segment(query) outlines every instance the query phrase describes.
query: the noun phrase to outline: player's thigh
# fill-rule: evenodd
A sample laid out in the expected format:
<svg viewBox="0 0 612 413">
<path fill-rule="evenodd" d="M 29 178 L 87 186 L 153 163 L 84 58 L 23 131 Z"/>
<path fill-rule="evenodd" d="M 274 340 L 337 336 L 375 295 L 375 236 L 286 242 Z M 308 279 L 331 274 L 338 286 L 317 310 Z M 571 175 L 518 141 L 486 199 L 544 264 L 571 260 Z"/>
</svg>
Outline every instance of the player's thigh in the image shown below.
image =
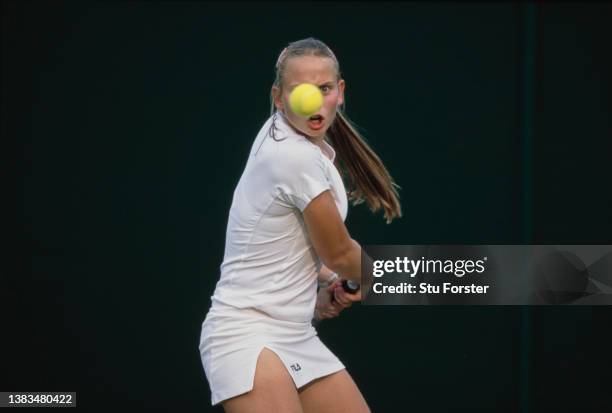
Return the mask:
<svg viewBox="0 0 612 413">
<path fill-rule="evenodd" d="M 352 378 L 344 368 L 343 370 L 310 382 L 299 390 L 299 396 L 304 413 L 370 413 L 370 410 L 363 396 Z"/>
<path fill-rule="evenodd" d="M 226 413 L 263 413 L 276 412 L 303 413 L 297 391 L 293 381 L 287 370 L 277 355 L 272 351 L 264 347 L 260 353 L 257 361 L 253 389 L 249 392 L 232 398 L 227 400 L 222 403 L 224 409 Z"/>
</svg>

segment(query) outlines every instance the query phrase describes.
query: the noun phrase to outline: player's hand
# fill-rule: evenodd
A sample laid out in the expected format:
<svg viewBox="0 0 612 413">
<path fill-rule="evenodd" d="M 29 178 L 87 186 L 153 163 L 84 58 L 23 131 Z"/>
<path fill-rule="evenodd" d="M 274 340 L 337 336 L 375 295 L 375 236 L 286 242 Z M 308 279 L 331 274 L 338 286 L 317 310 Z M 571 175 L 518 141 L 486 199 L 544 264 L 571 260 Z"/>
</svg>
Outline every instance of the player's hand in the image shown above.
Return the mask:
<svg viewBox="0 0 612 413">
<path fill-rule="evenodd" d="M 339 284 L 341 289 L 342 287 L 338 281 L 326 288 L 320 289 L 318 294 L 317 301 L 315 308 L 315 318 L 319 320 L 330 318 L 337 317 L 342 310 L 347 307 L 332 299 L 335 287 Z"/>
<path fill-rule="evenodd" d="M 354 293 L 350 293 L 346 292 L 342 286 L 341 280 L 338 280 L 336 283 L 332 284 L 332 293 L 334 297 L 334 301 L 340 304 L 343 308 L 347 308 L 351 306 L 353 302 L 357 301 L 361 301 L 362 297 L 361 293 L 361 289 Z"/>
</svg>

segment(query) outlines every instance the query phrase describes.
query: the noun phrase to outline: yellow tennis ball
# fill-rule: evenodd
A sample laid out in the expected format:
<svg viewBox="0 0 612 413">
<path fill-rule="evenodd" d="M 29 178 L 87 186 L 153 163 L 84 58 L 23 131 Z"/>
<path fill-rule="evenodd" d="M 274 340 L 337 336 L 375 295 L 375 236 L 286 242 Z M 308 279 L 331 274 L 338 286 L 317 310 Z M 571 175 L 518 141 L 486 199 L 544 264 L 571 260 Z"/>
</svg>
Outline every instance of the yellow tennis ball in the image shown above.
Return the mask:
<svg viewBox="0 0 612 413">
<path fill-rule="evenodd" d="M 299 116 L 306 117 L 310 117 L 319 111 L 323 103 L 323 97 L 318 87 L 308 83 L 302 83 L 294 88 L 290 95 L 289 100 L 290 106 L 293 112 Z"/>
</svg>

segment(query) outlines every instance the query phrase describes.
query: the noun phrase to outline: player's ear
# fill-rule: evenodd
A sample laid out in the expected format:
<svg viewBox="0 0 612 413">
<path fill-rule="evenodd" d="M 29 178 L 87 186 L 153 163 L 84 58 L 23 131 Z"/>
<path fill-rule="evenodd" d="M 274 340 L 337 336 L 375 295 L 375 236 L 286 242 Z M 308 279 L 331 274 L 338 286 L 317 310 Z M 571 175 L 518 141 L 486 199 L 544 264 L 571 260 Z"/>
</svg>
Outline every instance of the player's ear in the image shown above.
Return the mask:
<svg viewBox="0 0 612 413">
<path fill-rule="evenodd" d="M 280 88 L 277 86 L 272 86 L 272 94 L 274 102 L 275 105 L 278 110 L 283 111 L 284 109 L 282 100 L 281 95 L 282 94 Z"/>
<path fill-rule="evenodd" d="M 344 97 L 345 83 L 344 79 L 340 79 L 338 83 L 339 94 L 338 99 L 338 106 L 341 106 L 343 103 L 344 105 Z"/>
</svg>

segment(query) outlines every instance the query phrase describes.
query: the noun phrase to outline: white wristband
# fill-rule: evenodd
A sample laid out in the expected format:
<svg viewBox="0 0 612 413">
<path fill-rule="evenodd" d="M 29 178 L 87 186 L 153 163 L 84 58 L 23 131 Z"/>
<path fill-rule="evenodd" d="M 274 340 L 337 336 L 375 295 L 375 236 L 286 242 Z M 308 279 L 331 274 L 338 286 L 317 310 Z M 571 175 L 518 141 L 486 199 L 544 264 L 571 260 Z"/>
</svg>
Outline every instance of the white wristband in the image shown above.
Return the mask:
<svg viewBox="0 0 612 413">
<path fill-rule="evenodd" d="M 337 273 L 334 272 L 327 280 L 323 282 L 319 282 L 319 287 L 322 288 L 326 288 L 333 284 L 339 277 Z"/>
</svg>

